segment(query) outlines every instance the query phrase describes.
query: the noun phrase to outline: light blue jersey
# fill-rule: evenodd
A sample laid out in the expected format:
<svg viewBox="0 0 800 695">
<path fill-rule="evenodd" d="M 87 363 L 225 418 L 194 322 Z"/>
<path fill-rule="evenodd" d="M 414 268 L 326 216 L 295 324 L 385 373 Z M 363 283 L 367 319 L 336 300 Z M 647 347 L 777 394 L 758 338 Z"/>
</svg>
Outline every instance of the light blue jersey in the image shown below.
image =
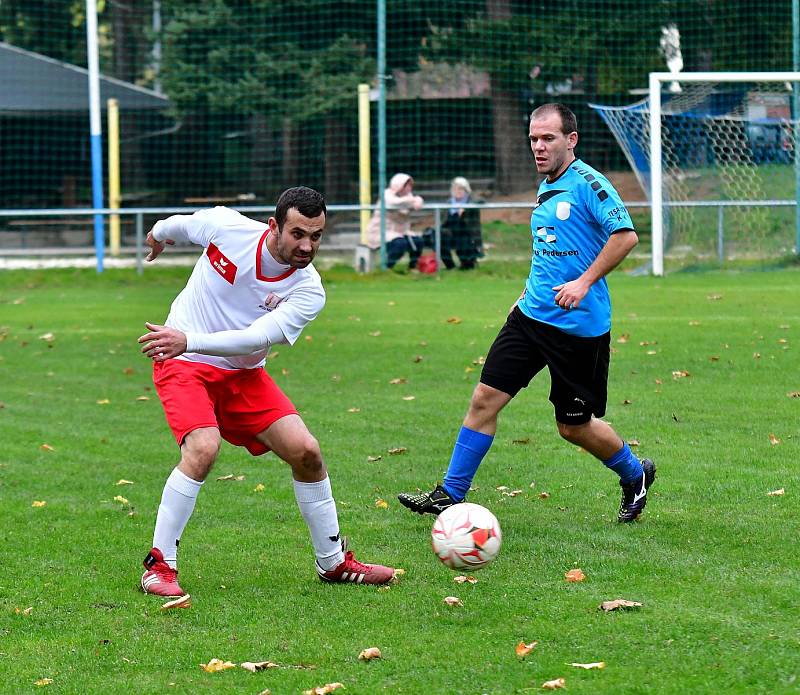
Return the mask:
<svg viewBox="0 0 800 695">
<path fill-rule="evenodd" d="M 531 217 L 533 244 L 531 271 L 526 283 L 525 295 L 518 303 L 520 310 L 534 320 L 553 325 L 569 334 L 584 337 L 596 337 L 609 331 L 611 324 L 611 305 L 606 279 L 602 278 L 594 284 L 576 309 L 564 310 L 556 304 L 554 287 L 578 278 L 595 260 L 612 234 L 621 230 L 634 230 L 633 223 L 618 194 L 606 177 L 579 160 L 575 160 L 554 182 L 543 181 L 539 188 L 537 201 Z"/>
</svg>

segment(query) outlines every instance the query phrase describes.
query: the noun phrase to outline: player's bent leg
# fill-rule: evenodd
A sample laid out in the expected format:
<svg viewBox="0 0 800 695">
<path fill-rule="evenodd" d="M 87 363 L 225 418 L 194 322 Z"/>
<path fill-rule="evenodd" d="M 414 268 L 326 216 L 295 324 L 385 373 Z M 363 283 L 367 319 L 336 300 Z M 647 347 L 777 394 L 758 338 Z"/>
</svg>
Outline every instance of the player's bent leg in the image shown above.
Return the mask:
<svg viewBox="0 0 800 695">
<path fill-rule="evenodd" d="M 592 454 L 620 476 L 621 500 L 617 518 L 620 523 L 628 523 L 638 519 L 647 503 L 647 493 L 655 479 L 656 471 L 655 464 L 649 459 L 639 460 L 631 451 L 627 443 L 623 442 L 612 428 L 601 419 L 592 418 L 588 423 L 573 425 L 557 422 L 559 433 L 562 437 Z"/>
<path fill-rule="evenodd" d="M 422 514 L 428 513 L 438 515 L 446 509 L 464 500 L 474 477 L 483 459 L 490 449 L 496 429 L 498 413 L 513 398 L 509 394 L 479 382 L 474 391 L 466 417 L 457 437 L 449 465 L 442 484 L 437 486 L 430 492 L 400 493 L 397 498 L 404 506 L 417 513 Z"/>
<path fill-rule="evenodd" d="M 360 563 L 346 547 L 346 541 L 340 538 L 338 519 L 330 481 L 317 440 L 310 433 L 299 415 L 291 414 L 279 419 L 257 437 L 292 467 L 296 501 L 310 532 L 316 557 L 316 568 L 321 580 L 328 582 L 350 582 L 362 584 L 384 584 L 393 578 L 394 570 L 388 567 Z"/>
<path fill-rule="evenodd" d="M 177 548 L 183 532 L 193 512 L 198 494 L 217 456 L 220 445 L 220 436 L 218 428 L 208 427 L 193 430 L 185 437 L 181 447 L 181 461 L 171 473 L 165 484 L 156 519 L 152 548 L 144 561 L 145 571 L 141 579 L 141 587 L 144 592 L 163 596 L 180 596 L 184 593 L 177 581 Z"/>
</svg>

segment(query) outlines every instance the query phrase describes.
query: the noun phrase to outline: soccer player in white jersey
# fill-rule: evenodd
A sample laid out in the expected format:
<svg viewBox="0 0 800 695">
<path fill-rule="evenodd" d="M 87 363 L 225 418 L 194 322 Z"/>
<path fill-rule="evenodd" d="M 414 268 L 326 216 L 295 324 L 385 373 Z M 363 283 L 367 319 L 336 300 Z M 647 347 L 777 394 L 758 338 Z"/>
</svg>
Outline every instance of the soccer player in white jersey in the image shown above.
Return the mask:
<svg viewBox="0 0 800 695">
<path fill-rule="evenodd" d="M 148 332 L 139 338 L 143 352 L 154 361 L 154 381 L 169 425 L 180 448 L 180 461 L 166 481 L 156 520 L 153 545 L 144 562 L 143 591 L 162 596 L 179 596 L 185 594 L 177 580 L 177 551 L 181 535 L 194 509 L 196 498 L 216 459 L 222 438 L 257 455 L 271 451 L 291 466 L 297 503 L 310 531 L 318 575 L 323 581 L 386 584 L 395 572 L 389 567 L 358 562 L 340 534 L 335 503 L 321 449 L 290 401 L 263 369 L 271 345 L 295 342 L 304 327 L 320 313 L 326 300 L 320 277 L 312 264 L 324 231 L 326 208 L 323 196 L 310 188 L 298 187 L 284 191 L 266 225 L 225 207 L 197 211 L 191 216 L 176 215 L 157 222 L 146 238 L 151 262 L 175 241 L 189 241 L 205 248 L 186 285 L 173 302 L 165 325 L 146 323 Z"/>
</svg>

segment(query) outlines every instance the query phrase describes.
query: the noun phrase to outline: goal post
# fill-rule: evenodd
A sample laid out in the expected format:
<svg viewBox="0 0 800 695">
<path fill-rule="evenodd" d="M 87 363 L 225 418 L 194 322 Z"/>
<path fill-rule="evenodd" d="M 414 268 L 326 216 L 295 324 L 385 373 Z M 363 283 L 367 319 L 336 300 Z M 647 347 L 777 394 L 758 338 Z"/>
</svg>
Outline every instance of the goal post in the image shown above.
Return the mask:
<svg viewBox="0 0 800 695">
<path fill-rule="evenodd" d="M 762 161 L 769 161 L 777 152 L 784 166 L 792 165 L 794 170 L 795 232 L 793 236 L 795 254 L 800 251 L 800 214 L 797 210 L 798 184 L 800 177 L 800 155 L 798 151 L 798 116 L 795 112 L 800 82 L 800 72 L 701 72 L 689 73 L 655 72 L 649 74 L 649 179 L 652 231 L 652 273 L 658 276 L 664 275 L 664 254 L 667 240 L 665 226 L 665 202 L 667 215 L 672 204 L 679 208 L 681 201 L 673 199 L 665 201 L 665 179 L 677 174 L 671 170 L 681 164 L 677 154 L 669 167 L 664 152 L 664 118 L 671 113 L 691 119 L 696 129 L 698 123 L 712 141 L 708 157 L 720 166 L 727 166 L 735 177 Z M 787 113 L 769 118 L 752 117 L 757 99 L 751 96 L 754 91 L 744 85 L 774 85 L 780 98 L 786 96 Z M 720 92 L 717 85 L 738 84 L 740 95 L 746 93 L 743 104 L 730 105 L 728 114 L 717 104 L 715 109 L 697 106 Z M 680 93 L 690 85 L 707 84 L 708 88 L 681 110 L 666 108 L 662 97 L 665 83 L 669 83 L 671 94 Z M 756 204 L 751 197 L 755 194 L 745 181 L 738 186 L 729 185 L 725 202 L 731 202 L 731 196 L 739 190 L 744 190 L 750 194 L 737 202 L 744 206 Z M 759 198 L 757 205 L 780 204 L 788 202 Z M 759 142 L 755 151 L 758 132 L 768 132 L 764 142 Z M 696 136 L 684 144 L 687 150 L 700 141 Z M 723 141 L 717 131 L 729 128 L 728 139 Z M 706 159 L 704 151 L 690 153 L 693 157 Z M 762 99 L 760 114 L 770 100 Z M 676 176 L 686 175 L 680 170 Z"/>
</svg>

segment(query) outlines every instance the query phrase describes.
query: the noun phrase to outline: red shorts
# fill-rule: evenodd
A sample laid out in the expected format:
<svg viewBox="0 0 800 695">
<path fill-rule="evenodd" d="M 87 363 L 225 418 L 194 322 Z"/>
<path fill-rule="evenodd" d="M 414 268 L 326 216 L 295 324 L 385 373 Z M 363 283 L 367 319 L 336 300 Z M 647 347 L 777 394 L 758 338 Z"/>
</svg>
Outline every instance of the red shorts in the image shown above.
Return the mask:
<svg viewBox="0 0 800 695">
<path fill-rule="evenodd" d="M 255 437 L 283 416 L 298 413 L 292 403 L 262 368 L 237 370 L 227 370 L 203 363 L 171 359 L 154 363 L 153 379 L 169 425 L 179 445 L 192 430 L 205 427 L 217 427 L 224 439 L 234 445 L 246 447 L 252 455 L 261 455 L 270 449 Z"/>
</svg>

